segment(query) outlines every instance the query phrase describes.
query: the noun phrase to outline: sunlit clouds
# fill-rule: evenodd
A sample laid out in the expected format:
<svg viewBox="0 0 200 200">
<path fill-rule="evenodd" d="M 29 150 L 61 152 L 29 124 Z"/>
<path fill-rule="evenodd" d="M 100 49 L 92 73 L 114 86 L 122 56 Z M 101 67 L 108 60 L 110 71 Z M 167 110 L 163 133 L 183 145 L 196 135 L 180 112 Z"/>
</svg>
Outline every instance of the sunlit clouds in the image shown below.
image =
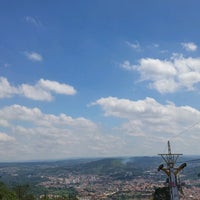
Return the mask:
<svg viewBox="0 0 200 200">
<path fill-rule="evenodd" d="M 200 82 L 200 58 L 186 57 L 179 55 L 173 55 L 170 59 L 160 60 L 162 59 L 148 58 L 141 58 L 138 62 L 138 64 L 131 64 L 130 61 L 125 61 L 120 65 L 125 69 L 131 71 L 137 71 L 140 76 L 140 81 L 146 81 L 150 89 L 154 89 L 161 93 L 173 93 L 179 90 L 195 90 L 199 88 L 195 86 Z"/>
<path fill-rule="evenodd" d="M 191 138 L 199 137 L 200 125 L 200 111 L 189 106 L 177 106 L 171 102 L 167 102 L 166 104 L 161 104 L 154 99 L 149 97 L 142 100 L 137 100 L 135 101 L 127 99 L 122 99 L 115 97 L 108 97 L 106 98 L 101 98 L 91 104 L 94 105 L 99 105 L 102 109 L 106 117 L 112 117 L 122 119 L 122 123 L 118 126 L 118 131 L 128 136 L 132 137 L 133 140 L 137 138 L 142 142 L 140 145 L 140 149 L 147 150 L 147 148 L 144 144 L 154 144 L 158 145 L 158 143 L 162 144 L 164 142 L 173 138 L 174 141 L 178 140 L 182 142 L 186 141 L 190 142 L 194 139 Z M 194 124 L 195 126 L 190 133 L 187 132 L 191 130 L 186 130 Z M 199 151 L 200 149 L 196 150 Z"/>
<path fill-rule="evenodd" d="M 60 115 L 48 114 L 43 113 L 39 108 L 30 108 L 19 105 L 12 105 L 0 109 L 0 117 L 5 119 L 1 122 L 1 127 L 4 128 L 4 133 L 0 131 L 0 142 L 5 142 L 10 144 L 10 148 L 9 151 L 14 151 L 18 155 L 22 150 L 25 151 L 22 156 L 19 155 L 18 159 L 22 160 L 30 158 L 30 156 L 35 159 L 48 159 L 53 157 L 56 158 L 64 158 L 67 156 L 80 156 L 81 154 L 85 156 L 91 155 L 96 156 L 100 154 L 105 155 L 117 152 L 113 149 L 115 144 L 120 143 L 120 139 L 113 135 L 103 135 L 100 131 L 100 127 L 92 121 L 82 117 L 74 118 L 62 113 Z M 7 155 L 7 159 L 16 159 L 11 155 Z M 121 148 L 122 143 L 118 146 Z"/>
<path fill-rule="evenodd" d="M 187 43 L 181 43 L 182 47 L 187 51 L 191 51 L 192 52 L 196 51 L 198 47 L 197 46 L 195 43 L 191 42 Z"/>
<path fill-rule="evenodd" d="M 12 97 L 16 95 L 23 96 L 30 99 L 34 100 L 47 101 L 52 101 L 54 97 L 53 94 L 71 95 L 75 95 L 76 93 L 76 91 L 73 86 L 67 85 L 69 84 L 60 83 L 53 81 L 41 79 L 34 85 L 26 84 L 25 83 L 17 86 L 12 86 L 5 77 L 0 77 L 0 98 L 5 98 Z"/>
<path fill-rule="evenodd" d="M 0 109 L 0 117 L 5 120 L 0 121 L 1 126 L 5 131 L 0 133 L 0 141 L 6 143 L 12 147 L 8 150 L 18 153 L 24 148 L 24 155 L 19 159 L 28 159 L 29 156 L 36 159 L 47 159 L 52 157 L 57 158 L 63 158 L 67 156 L 71 156 L 75 157 L 80 155 L 85 156 L 96 156 L 100 155 L 104 156 L 121 154 L 124 155 L 137 155 L 141 150 L 148 151 L 148 155 L 155 153 L 153 148 L 149 151 L 150 145 L 156 145 L 161 148 L 169 138 L 183 142 L 186 140 L 190 142 L 195 138 L 197 138 L 200 127 L 197 123 L 190 134 L 183 131 L 190 125 L 200 121 L 200 112 L 192 107 L 186 106 L 177 106 L 172 103 L 161 104 L 154 99 L 149 97 L 142 100 L 136 100 L 122 99 L 114 97 L 100 98 L 95 102 L 91 103 L 91 106 L 100 106 L 104 113 L 106 118 L 111 117 L 122 119 L 120 124 L 113 126 L 113 130 L 107 130 L 103 128 L 103 124 L 98 124 L 89 119 L 82 117 L 74 118 L 66 114 L 62 113 L 58 115 L 44 113 L 38 107 L 30 108 L 19 105 L 13 105 L 4 107 Z M 129 145 L 131 145 L 134 140 L 138 140 L 139 150 L 134 148 L 130 149 Z M 196 148 L 195 152 L 199 151 L 200 149 Z M 46 152 L 50 152 L 47 156 Z M 182 140 L 180 140 L 180 133 Z M 10 159 L 13 157 L 10 155 Z"/>
</svg>

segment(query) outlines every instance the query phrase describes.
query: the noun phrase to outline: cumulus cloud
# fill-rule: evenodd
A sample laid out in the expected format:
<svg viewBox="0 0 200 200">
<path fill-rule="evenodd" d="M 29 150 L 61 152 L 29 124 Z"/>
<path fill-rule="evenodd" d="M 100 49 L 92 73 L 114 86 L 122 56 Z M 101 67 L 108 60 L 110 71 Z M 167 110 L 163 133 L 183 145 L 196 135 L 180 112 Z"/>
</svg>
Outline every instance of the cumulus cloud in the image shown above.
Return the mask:
<svg viewBox="0 0 200 200">
<path fill-rule="evenodd" d="M 15 153 L 7 153 L 6 158 L 11 159 L 46 159 L 55 158 L 53 159 L 65 158 L 75 156 L 84 156 L 82 157 L 90 156 L 109 155 L 114 154 L 116 150 L 115 145 L 119 145 L 118 151 L 121 151 L 120 147 L 123 143 L 117 136 L 102 134 L 98 125 L 88 119 L 81 117 L 74 118 L 63 113 L 56 115 L 43 113 L 38 107 L 30 108 L 19 105 L 11 105 L 0 109 L 0 118 L 7 122 L 7 126 L 5 128 L 5 133 L 0 133 L 0 140 L 2 146 L 9 142 L 11 144 L 9 150 Z M 5 149 L 1 149 L 1 145 L 0 150 L 0 154 L 1 160 L 5 159 L 5 154 L 3 159 L 3 152 L 5 153 Z M 11 136 L 9 137 L 8 132 Z"/>
<path fill-rule="evenodd" d="M 0 77 L 0 98 L 10 97 L 18 93 L 18 89 L 15 87 L 10 85 L 10 84 L 6 78 L 4 77 Z"/>
<path fill-rule="evenodd" d="M 4 133 L 0 132 L 0 143 L 1 141 L 0 154 L 1 160 L 5 159 L 5 153 L 6 145 L 10 145 L 7 153 L 6 158 L 14 160 L 18 159 L 48 159 L 52 158 L 57 159 L 75 156 L 79 157 L 94 156 L 148 155 L 156 155 L 158 151 L 163 149 L 163 145 L 172 137 L 174 141 L 178 141 L 175 148 L 183 153 L 189 149 L 191 153 L 197 154 L 200 150 L 199 144 L 200 134 L 200 111 L 189 106 L 177 106 L 171 102 L 164 104 L 159 103 L 155 99 L 148 97 L 144 99 L 135 101 L 128 99 L 120 99 L 116 97 L 108 97 L 106 98 L 101 98 L 92 103 L 93 106 L 97 105 L 101 107 L 106 117 L 117 118 L 118 124 L 109 125 L 110 128 L 106 129 L 90 120 L 83 117 L 72 117 L 64 113 L 56 115 L 43 113 L 38 107 L 30 108 L 20 105 L 13 105 L 4 107 L 0 109 L 0 123 L 4 128 Z M 186 129 L 196 122 L 191 130 Z M 193 147 L 191 151 L 191 144 Z"/>
<path fill-rule="evenodd" d="M 147 147 L 145 146 L 147 143 L 152 150 L 154 145 L 158 147 L 160 142 L 163 145 L 168 140 L 173 138 L 173 142 L 179 140 L 180 148 L 182 149 L 189 144 L 194 144 L 194 150 L 197 154 L 200 149 L 198 143 L 196 139 L 200 140 L 199 130 L 200 132 L 200 111 L 193 108 L 189 106 L 177 106 L 173 103 L 169 102 L 163 105 L 156 101 L 155 99 L 148 97 L 142 100 L 135 101 L 127 99 L 120 99 L 116 97 L 109 97 L 105 98 L 101 98 L 96 101 L 91 105 L 100 105 L 106 117 L 111 117 L 118 118 L 122 119 L 122 122 L 119 126 L 117 130 L 129 136 L 129 140 L 131 140 L 130 137 L 132 137 L 140 143 L 139 149 L 147 151 Z M 186 129 L 196 122 L 196 126 L 191 130 Z M 188 142 L 186 145 L 186 141 Z"/>
<path fill-rule="evenodd" d="M 191 42 L 187 43 L 181 43 L 182 47 L 187 51 L 192 51 L 192 52 L 196 51 L 198 47 L 197 46 L 195 43 Z"/>
<path fill-rule="evenodd" d="M 8 127 L 9 125 L 8 121 L 3 119 L 0 119 L 0 126 L 3 127 Z"/>
<path fill-rule="evenodd" d="M 47 101 L 51 101 L 53 98 L 52 94 L 48 91 L 44 90 L 44 89 L 39 87 L 36 85 L 34 86 L 26 84 L 22 84 L 19 88 L 19 93 L 27 98 L 34 100 Z"/>
<path fill-rule="evenodd" d="M 2 132 L 0 132 L 0 143 L 3 142 L 8 142 L 16 140 L 12 137 Z"/>
<path fill-rule="evenodd" d="M 42 55 L 38 54 L 40 53 L 32 52 L 26 52 L 28 51 L 24 52 L 25 56 L 30 60 L 38 62 L 41 62 L 43 59 Z"/>
<path fill-rule="evenodd" d="M 200 81 L 200 58 L 194 58 L 190 57 L 186 58 L 181 55 L 173 55 L 169 60 L 163 60 L 151 58 L 143 58 L 139 60 L 138 65 L 131 65 L 129 61 L 125 61 L 121 65 L 121 67 L 127 70 L 136 70 L 139 72 L 141 81 L 149 81 L 149 87 L 156 90 L 161 93 L 172 93 L 178 90 L 182 89 L 191 90 L 195 90 L 197 85 Z"/>
<path fill-rule="evenodd" d="M 42 88 L 46 89 L 47 90 L 53 91 L 59 94 L 74 95 L 76 92 L 74 88 L 72 86 L 64 84 L 61 84 L 55 81 L 46 80 L 42 79 L 40 79 L 40 82 L 39 80 L 38 85 Z"/>
<path fill-rule="evenodd" d="M 0 98 L 6 98 L 11 97 L 15 95 L 23 96 L 30 99 L 35 100 L 45 101 L 49 101 L 53 100 L 53 95 L 52 93 L 58 94 L 69 95 L 75 95 L 76 93 L 76 91 L 73 86 L 68 85 L 63 83 L 59 83 L 59 82 L 41 79 L 34 85 L 24 84 L 22 84 L 18 86 L 12 86 L 5 77 L 0 77 Z"/>
</svg>

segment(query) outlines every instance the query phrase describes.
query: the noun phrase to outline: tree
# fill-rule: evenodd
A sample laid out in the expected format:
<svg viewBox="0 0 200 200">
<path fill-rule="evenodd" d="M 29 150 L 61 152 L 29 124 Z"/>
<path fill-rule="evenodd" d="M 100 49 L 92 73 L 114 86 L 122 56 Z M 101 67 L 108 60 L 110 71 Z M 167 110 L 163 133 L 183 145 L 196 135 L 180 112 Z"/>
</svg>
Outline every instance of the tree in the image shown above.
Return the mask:
<svg viewBox="0 0 200 200">
<path fill-rule="evenodd" d="M 19 200 L 35 200 L 35 199 L 34 195 L 33 195 L 29 193 L 30 188 L 31 187 L 27 184 L 23 185 L 19 185 L 15 186 L 14 190 Z"/>
<path fill-rule="evenodd" d="M 17 200 L 16 194 L 7 187 L 4 183 L 0 182 L 0 200 Z"/>
</svg>

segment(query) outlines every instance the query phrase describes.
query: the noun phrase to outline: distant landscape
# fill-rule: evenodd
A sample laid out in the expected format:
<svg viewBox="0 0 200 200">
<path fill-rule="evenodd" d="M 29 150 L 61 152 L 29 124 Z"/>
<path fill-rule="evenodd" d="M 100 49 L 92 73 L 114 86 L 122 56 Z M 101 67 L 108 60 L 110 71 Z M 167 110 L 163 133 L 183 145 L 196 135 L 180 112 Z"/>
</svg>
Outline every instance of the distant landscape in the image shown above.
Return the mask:
<svg viewBox="0 0 200 200">
<path fill-rule="evenodd" d="M 152 195 L 156 188 L 164 187 L 166 178 L 166 175 L 157 171 L 158 166 L 164 161 L 159 157 L 120 157 L 118 158 L 107 158 L 73 159 L 54 161 L 48 161 L 16 163 L 0 163 L 0 170 L 1 182 L 7 186 L 10 190 L 18 188 L 25 188 L 25 192 L 29 194 L 29 199 L 74 199 L 151 199 Z M 197 190 L 200 188 L 200 162 L 199 157 L 183 157 L 177 165 L 177 166 L 186 161 L 188 165 L 180 175 L 183 190 L 187 192 L 183 195 L 189 195 L 190 188 Z"/>
</svg>

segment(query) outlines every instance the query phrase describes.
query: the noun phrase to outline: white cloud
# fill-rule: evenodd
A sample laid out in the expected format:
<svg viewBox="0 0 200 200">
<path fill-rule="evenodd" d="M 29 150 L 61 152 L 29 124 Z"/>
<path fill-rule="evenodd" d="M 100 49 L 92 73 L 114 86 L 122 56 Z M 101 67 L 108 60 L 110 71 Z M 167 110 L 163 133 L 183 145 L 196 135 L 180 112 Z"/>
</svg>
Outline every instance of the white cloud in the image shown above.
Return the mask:
<svg viewBox="0 0 200 200">
<path fill-rule="evenodd" d="M 198 48 L 196 44 L 192 42 L 188 42 L 190 43 L 181 43 L 182 47 L 187 51 L 196 51 L 197 49 Z"/>
<path fill-rule="evenodd" d="M 53 98 L 50 92 L 45 90 L 42 88 L 41 88 L 36 85 L 37 86 L 33 86 L 26 84 L 22 84 L 20 87 L 21 94 L 26 97 L 34 100 L 49 101 L 51 101 Z"/>
<path fill-rule="evenodd" d="M 181 55 L 173 55 L 170 59 L 166 60 L 155 59 L 153 58 L 144 58 L 140 59 L 138 65 L 131 65 L 129 61 L 125 61 L 121 65 L 124 69 L 129 70 L 136 70 L 139 72 L 141 81 L 149 81 L 149 87 L 156 90 L 161 93 L 172 93 L 178 90 L 182 89 L 193 90 L 197 89 L 196 87 L 197 83 L 200 83 L 200 58 L 192 58 L 190 57 L 186 58 Z"/>
<path fill-rule="evenodd" d="M 63 113 L 56 115 L 43 113 L 38 107 L 30 108 L 19 105 L 12 105 L 0 109 L 0 123 L 4 125 L 4 132 L 0 134 L 0 156 L 1 160 L 17 160 L 46 159 L 54 158 L 55 159 L 71 157 L 102 156 L 143 155 L 156 155 L 161 150 L 168 140 L 179 141 L 176 145 L 176 150 L 181 150 L 181 153 L 185 153 L 189 149 L 191 153 L 198 154 L 200 147 L 198 143 L 200 136 L 200 127 L 199 123 L 194 126 L 191 130 L 186 130 L 195 122 L 200 122 L 200 112 L 192 107 L 186 106 L 177 106 L 172 103 L 161 104 L 154 99 L 147 97 L 146 99 L 134 101 L 127 99 L 121 99 L 114 97 L 108 97 L 106 98 L 100 98 L 91 105 L 100 105 L 104 112 L 106 117 L 117 118 L 118 124 L 108 129 L 101 127 L 90 120 L 83 117 L 74 118 Z M 6 146 L 10 145 L 9 150 L 5 152 Z M 191 151 L 191 144 L 193 147 Z"/>
<path fill-rule="evenodd" d="M 141 78 L 145 80 L 146 79 L 151 79 L 156 80 L 162 78 L 163 76 L 168 77 L 175 76 L 176 74 L 176 70 L 173 65 L 170 61 L 156 59 L 146 58 L 140 60 L 140 67 L 136 69 L 138 69 L 141 75 Z"/>
<path fill-rule="evenodd" d="M 40 82 L 39 80 L 38 85 L 47 90 L 54 91 L 56 93 L 61 94 L 72 95 L 76 94 L 76 93 L 75 89 L 71 86 L 65 84 L 61 84 L 55 81 L 46 80 L 42 79 L 40 79 Z"/>
<path fill-rule="evenodd" d="M 126 44 L 133 49 L 139 51 L 141 50 L 141 46 L 140 46 L 139 42 L 135 41 L 137 42 L 133 43 L 126 41 Z"/>
<path fill-rule="evenodd" d="M 11 97 L 15 95 L 23 96 L 30 99 L 35 100 L 45 101 L 49 101 L 53 100 L 53 96 L 52 93 L 59 94 L 68 95 L 72 95 L 76 94 L 76 91 L 73 86 L 68 85 L 63 83 L 62 84 L 58 82 L 54 81 L 47 80 L 41 79 L 34 85 L 24 84 L 22 84 L 18 86 L 11 86 L 7 79 L 4 77 L 0 77 L 0 98 L 6 98 Z"/>
<path fill-rule="evenodd" d="M 24 52 L 25 56 L 30 60 L 40 62 L 44 59 L 43 58 L 39 53 L 33 52 L 26 52 L 28 51 Z"/>
<path fill-rule="evenodd" d="M 15 87 L 10 85 L 10 84 L 7 80 L 6 78 L 2 77 L 0 77 L 0 98 L 11 97 L 14 95 L 18 93 L 18 89 Z"/>
<path fill-rule="evenodd" d="M 121 67 L 127 70 L 136 70 L 136 66 L 132 65 L 131 65 L 130 61 L 127 60 L 125 61 L 121 64 L 120 65 Z"/>
<path fill-rule="evenodd" d="M 3 119 L 0 119 L 0 126 L 3 127 L 8 127 L 9 125 L 8 121 Z"/>
<path fill-rule="evenodd" d="M 0 143 L 5 142 L 11 142 L 15 140 L 14 138 L 2 132 L 0 132 Z"/>
<path fill-rule="evenodd" d="M 102 98 L 96 101 L 93 105 L 97 104 L 101 106 L 104 111 L 106 116 L 111 116 L 129 119 L 137 119 L 140 115 L 144 115 L 144 117 L 149 117 L 145 114 L 150 113 L 152 115 L 156 114 L 156 115 L 159 119 L 161 115 L 166 114 L 166 112 L 164 109 L 165 107 L 160 104 L 153 99 L 148 97 L 144 100 L 132 101 L 128 99 L 119 99 L 115 97 L 109 97 L 105 98 Z M 157 114 L 160 113 L 159 115 Z"/>
<path fill-rule="evenodd" d="M 170 78 L 166 79 L 161 79 L 154 81 L 153 82 L 149 84 L 149 86 L 151 89 L 155 89 L 161 93 L 172 93 L 178 90 L 179 88 L 179 84 L 177 84 L 177 83 L 174 79 Z M 188 88 L 189 90 L 189 87 Z"/>
<path fill-rule="evenodd" d="M 26 16 L 25 19 L 26 22 L 34 25 L 38 27 L 41 27 L 42 25 L 41 21 L 37 18 L 35 17 L 30 16 Z"/>
<path fill-rule="evenodd" d="M 121 150 L 123 143 L 117 136 L 107 135 L 101 132 L 99 127 L 93 122 L 83 117 L 73 118 L 63 113 L 59 115 L 47 114 L 43 113 L 39 108 L 30 108 L 19 105 L 12 105 L 0 109 L 0 118 L 8 122 L 8 126 L 5 127 L 5 133 L 0 133 L 0 140 L 1 144 L 0 150 L 0 156 L 1 160 L 9 159 L 16 160 L 45 159 L 55 158 L 53 159 L 65 158 L 75 156 L 81 156 L 85 157 L 90 156 L 99 156 L 115 154 L 116 150 L 115 145 L 119 145 L 117 152 Z M 5 153 L 5 149 L 1 147 L 4 146 L 8 142 L 16 144 L 9 147 L 9 152 Z M 6 132 L 13 136 L 7 136 Z"/>
<path fill-rule="evenodd" d="M 114 97 L 109 97 L 105 98 L 101 98 L 96 101 L 91 105 L 99 105 L 104 110 L 105 116 L 119 118 L 123 119 L 117 130 L 122 133 L 126 134 L 130 141 L 132 141 L 135 147 L 135 141 L 139 142 L 138 150 L 142 152 L 144 150 L 148 152 L 146 144 L 151 147 L 150 152 L 156 152 L 159 148 L 162 149 L 162 145 L 168 141 L 166 140 L 171 140 L 175 141 L 180 140 L 177 145 L 178 148 L 187 150 L 192 150 L 186 145 L 193 146 L 193 152 L 198 153 L 200 149 L 197 140 L 197 138 L 199 142 L 200 136 L 199 134 L 200 130 L 200 111 L 188 106 L 180 106 L 178 107 L 171 103 L 168 103 L 164 105 L 158 103 L 155 99 L 147 97 L 146 99 L 134 101 L 126 99 L 121 99 Z M 186 130 L 192 125 L 197 122 L 199 123 L 190 130 Z M 187 145 L 185 144 L 187 140 Z"/>
</svg>

